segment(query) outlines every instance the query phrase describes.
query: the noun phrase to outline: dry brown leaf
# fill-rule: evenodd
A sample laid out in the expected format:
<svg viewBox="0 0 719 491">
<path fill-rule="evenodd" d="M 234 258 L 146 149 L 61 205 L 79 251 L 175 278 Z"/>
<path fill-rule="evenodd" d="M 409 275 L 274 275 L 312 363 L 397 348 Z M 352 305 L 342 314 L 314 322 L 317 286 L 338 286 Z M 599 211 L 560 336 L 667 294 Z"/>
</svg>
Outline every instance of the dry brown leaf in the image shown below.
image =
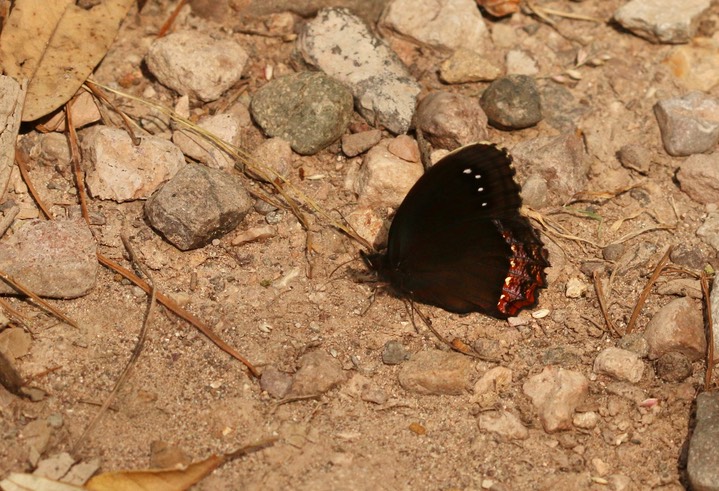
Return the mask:
<svg viewBox="0 0 719 491">
<path fill-rule="evenodd" d="M 4 72 L 18 80 L 29 79 L 22 121 L 33 121 L 52 112 L 72 97 L 106 53 L 117 33 L 120 26 L 134 0 L 105 0 L 88 10 L 76 6 L 74 0 L 17 0 L 0 37 L 0 58 Z"/>
<path fill-rule="evenodd" d="M 94 477 L 86 484 L 85 488 L 94 491 L 176 491 L 185 490 L 201 480 L 219 466 L 225 462 L 226 458 L 213 455 L 207 459 L 190 465 L 186 469 L 180 470 L 170 469 L 108 472 Z"/>
<path fill-rule="evenodd" d="M 47 478 L 30 474 L 18 473 L 11 473 L 8 477 L 0 482 L 0 488 L 4 491 L 82 491 L 84 488 L 72 485 Z"/>
</svg>

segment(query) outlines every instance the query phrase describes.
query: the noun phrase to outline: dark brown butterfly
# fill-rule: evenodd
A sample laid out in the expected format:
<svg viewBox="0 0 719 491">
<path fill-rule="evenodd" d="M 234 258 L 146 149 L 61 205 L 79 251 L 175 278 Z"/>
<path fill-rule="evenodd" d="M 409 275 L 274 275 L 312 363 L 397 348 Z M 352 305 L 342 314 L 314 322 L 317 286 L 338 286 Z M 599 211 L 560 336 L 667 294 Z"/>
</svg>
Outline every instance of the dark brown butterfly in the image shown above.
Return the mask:
<svg viewBox="0 0 719 491">
<path fill-rule="evenodd" d="M 515 181 L 510 155 L 492 144 L 476 143 L 455 150 L 431 167 L 413 186 L 398 209 L 390 228 L 387 248 L 384 253 L 363 255 L 368 264 L 399 293 L 416 301 L 434 305 L 456 313 L 480 312 L 498 318 L 514 317 L 520 310 L 537 304 L 538 289 L 546 286 L 545 268 L 549 266 L 546 251 L 537 233 L 526 218 L 518 212 L 521 206 L 520 187 Z"/>
</svg>

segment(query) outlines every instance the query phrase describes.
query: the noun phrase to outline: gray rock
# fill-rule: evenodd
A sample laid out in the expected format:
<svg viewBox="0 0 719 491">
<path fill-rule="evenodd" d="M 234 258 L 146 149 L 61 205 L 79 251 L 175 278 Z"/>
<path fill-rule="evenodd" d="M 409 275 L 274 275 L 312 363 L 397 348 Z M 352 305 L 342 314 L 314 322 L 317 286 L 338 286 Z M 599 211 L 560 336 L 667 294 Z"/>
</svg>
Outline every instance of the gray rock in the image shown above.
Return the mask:
<svg viewBox="0 0 719 491">
<path fill-rule="evenodd" d="M 691 360 L 699 360 L 704 356 L 706 345 L 702 309 L 699 303 L 689 298 L 680 298 L 672 301 L 657 312 L 648 324 L 644 334 L 649 345 L 649 359 L 656 359 L 668 352 L 675 351 L 685 354 Z"/>
<path fill-rule="evenodd" d="M 197 164 L 187 164 L 173 179 L 169 181 L 145 203 L 145 213 L 150 224 L 180 250 L 189 250 L 203 246 L 233 230 L 250 210 L 252 203 L 239 177 Z"/>
<path fill-rule="evenodd" d="M 437 350 L 426 350 L 413 355 L 411 359 L 403 364 L 398 376 L 400 384 L 407 391 L 421 394 L 436 395 L 461 395 L 465 393 L 471 382 L 470 377 L 473 371 L 473 364 L 470 358 L 458 353 L 448 352 Z"/>
<path fill-rule="evenodd" d="M 498 411 L 481 412 L 478 419 L 478 425 L 480 430 L 493 433 L 507 440 L 520 440 L 529 438 L 529 432 L 518 417 L 509 411 L 503 410 Z"/>
<path fill-rule="evenodd" d="M 527 128 L 538 123 L 542 118 L 540 95 L 534 78 L 523 75 L 507 75 L 496 80 L 489 85 L 480 98 L 480 104 L 487 116 L 490 124 L 500 129 L 506 130 Z"/>
<path fill-rule="evenodd" d="M 231 39 L 220 39 L 194 30 L 173 33 L 158 39 L 151 45 L 145 60 L 149 69 L 159 82 L 182 95 L 187 95 L 206 102 L 216 100 L 239 80 L 249 56 L 242 47 Z"/>
<path fill-rule="evenodd" d="M 712 212 L 707 214 L 701 226 L 697 230 L 696 235 L 704 240 L 703 241 L 715 249 L 719 251 L 719 212 Z"/>
<path fill-rule="evenodd" d="M 710 7 L 710 0 L 686 0 L 678 3 L 672 0 L 632 0 L 621 7 L 614 13 L 614 19 L 624 27 L 635 34 L 652 42 L 672 44 L 679 43 L 688 43 L 695 34 L 700 15 Z"/>
<path fill-rule="evenodd" d="M 593 369 L 595 373 L 607 375 L 619 380 L 623 380 L 635 383 L 640 381 L 642 377 L 644 369 L 644 364 L 636 353 L 618 348 L 610 347 L 602 351 L 595 359 Z"/>
<path fill-rule="evenodd" d="M 127 132 L 121 129 L 101 126 L 91 128 L 83 133 L 82 144 L 83 155 L 90 167 L 87 172 L 86 183 L 90 192 L 94 197 L 121 202 L 148 198 L 161 184 L 174 176 L 185 164 L 185 159 L 180 149 L 171 142 L 155 136 L 140 136 L 140 145 L 135 145 Z"/>
<path fill-rule="evenodd" d="M 320 351 L 313 351 L 302 356 L 299 362 L 300 366 L 294 377 L 288 396 L 293 397 L 312 396 L 322 394 L 328 391 L 342 383 L 346 380 L 346 376 L 339 361 L 327 353 Z"/>
<path fill-rule="evenodd" d="M 684 156 L 706 152 L 714 148 L 719 140 L 719 104 L 718 100 L 700 92 L 691 92 L 682 97 L 660 100 L 654 105 L 654 112 L 658 122 L 664 146 L 669 154 L 675 156 Z"/>
<path fill-rule="evenodd" d="M 260 380 L 260 388 L 275 398 L 282 399 L 287 395 L 293 382 L 292 376 L 279 370 L 273 366 L 267 366 L 262 370 L 262 374 Z"/>
<path fill-rule="evenodd" d="M 719 202 L 719 153 L 707 155 L 701 154 L 691 156 L 685 160 L 680 165 L 676 177 L 680 184 L 681 189 L 697 202 L 706 204 Z"/>
<path fill-rule="evenodd" d="M 385 344 L 381 355 L 383 363 L 387 365 L 396 365 L 402 363 L 410 358 L 410 354 L 404 345 L 402 345 L 399 341 L 391 340 L 386 343 Z"/>
<path fill-rule="evenodd" d="M 272 137 L 281 137 L 289 142 L 293 150 L 302 155 L 310 155 L 316 153 L 340 138 L 349 124 L 352 113 L 352 95 L 346 86 L 331 77 L 319 72 L 303 72 L 272 80 L 256 92 L 253 96 L 250 109 L 253 117 L 266 134 Z"/>
<path fill-rule="evenodd" d="M 582 138 L 575 133 L 569 133 L 553 137 L 541 137 L 524 141 L 512 148 L 511 153 L 516 167 L 520 169 L 530 169 L 544 179 L 548 187 L 547 199 L 551 203 L 561 203 L 586 187 L 587 179 L 587 174 L 589 163 Z"/>
<path fill-rule="evenodd" d="M 477 51 L 483 52 L 491 48 L 490 36 L 481 14 L 474 0 L 445 0 L 441 2 L 428 2 L 412 0 L 391 0 L 385 9 L 380 20 L 380 28 L 388 29 L 414 41 L 419 44 L 443 51 L 451 51 L 463 47 Z"/>
<path fill-rule="evenodd" d="M 688 478 L 694 491 L 719 491 L 719 447 L 717 443 L 719 439 L 719 392 L 705 392 L 697 396 L 696 403 L 696 424 L 689 443 L 687 467 Z"/>
<path fill-rule="evenodd" d="M 393 51 L 381 40 L 374 35 L 363 21 L 344 8 L 321 10 L 315 19 L 309 21 L 297 40 L 298 49 L 307 62 L 349 86 L 353 94 L 358 112 L 372 124 L 379 124 L 396 134 L 406 133 L 410 125 L 420 87 Z"/>
<path fill-rule="evenodd" d="M 423 132 L 425 137 L 434 147 L 451 150 L 475 142 L 486 140 L 488 135 L 487 126 L 487 117 L 476 99 L 461 94 L 441 91 L 431 93 L 422 99 L 417 108 L 415 119 L 415 125 Z"/>
<path fill-rule="evenodd" d="M 578 372 L 567 370 L 554 366 L 546 366 L 542 372 L 529 378 L 523 385 L 523 392 L 530 397 L 539 414 L 540 420 L 545 431 L 550 433 L 562 430 L 571 429 L 574 410 L 584 399 L 588 393 L 589 383 L 585 376 Z"/>
<path fill-rule="evenodd" d="M 678 352 L 668 352 L 661 356 L 656 363 L 656 370 L 657 376 L 665 382 L 676 383 L 682 382 L 692 375 L 692 365 L 688 358 L 683 354 Z"/>
<path fill-rule="evenodd" d="M 0 269 L 39 296 L 53 298 L 76 298 L 87 294 L 95 287 L 98 264 L 96 253 L 96 242 L 88 226 L 81 220 L 31 220 L 26 223 L 12 236 L 0 243 Z M 3 281 L 0 285 L 0 294 L 13 294 L 18 293 Z"/>
<path fill-rule="evenodd" d="M 368 150 L 381 141 L 382 133 L 380 130 L 369 130 L 351 134 L 342 135 L 342 147 L 343 153 L 349 157 L 354 157 Z"/>
<path fill-rule="evenodd" d="M 446 83 L 451 84 L 470 83 L 484 81 L 491 81 L 501 76 L 503 72 L 500 64 L 491 59 L 472 50 L 464 48 L 459 48 L 451 56 L 440 65 L 440 70 L 439 75 L 441 80 Z"/>
</svg>

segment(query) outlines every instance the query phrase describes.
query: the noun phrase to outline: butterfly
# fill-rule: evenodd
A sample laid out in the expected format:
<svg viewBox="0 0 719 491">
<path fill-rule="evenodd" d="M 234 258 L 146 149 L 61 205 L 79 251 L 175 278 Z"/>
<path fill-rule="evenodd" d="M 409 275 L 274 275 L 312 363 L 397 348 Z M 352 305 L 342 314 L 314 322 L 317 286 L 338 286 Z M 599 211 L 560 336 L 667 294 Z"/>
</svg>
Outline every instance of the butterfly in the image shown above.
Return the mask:
<svg viewBox="0 0 719 491">
<path fill-rule="evenodd" d="M 515 172 L 511 165 L 512 160 L 507 151 L 487 143 L 475 143 L 460 148 L 448 154 L 429 169 L 413 186 L 399 207 L 390 226 L 386 251 L 379 253 L 362 254 L 366 263 L 400 295 L 456 313 L 480 312 L 498 318 L 516 316 L 522 309 L 534 306 L 538 298 L 538 289 L 546 287 L 545 268 L 549 266 L 547 253 L 539 236 L 526 217 L 518 212 L 521 206 L 520 187 L 514 180 Z"/>
</svg>

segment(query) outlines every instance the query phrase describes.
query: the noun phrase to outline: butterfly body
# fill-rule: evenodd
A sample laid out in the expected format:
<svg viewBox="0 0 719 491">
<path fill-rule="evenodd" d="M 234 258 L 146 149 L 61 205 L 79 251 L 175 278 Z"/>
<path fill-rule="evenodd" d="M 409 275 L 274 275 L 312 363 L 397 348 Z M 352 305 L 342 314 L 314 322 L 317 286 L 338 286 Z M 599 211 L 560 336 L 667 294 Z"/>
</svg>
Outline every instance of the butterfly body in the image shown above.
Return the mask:
<svg viewBox="0 0 719 491">
<path fill-rule="evenodd" d="M 510 158 L 506 152 L 490 144 L 479 143 L 463 147 L 447 155 L 425 173 L 412 188 L 398 209 L 390 228 L 387 250 L 382 254 L 366 255 L 371 266 L 400 293 L 420 302 L 435 305 L 452 312 L 464 313 L 478 311 L 501 319 L 515 315 L 521 310 L 536 303 L 538 289 L 547 286 L 543 269 L 549 265 L 541 240 L 527 219 L 519 213 L 521 201 Z"/>
</svg>

